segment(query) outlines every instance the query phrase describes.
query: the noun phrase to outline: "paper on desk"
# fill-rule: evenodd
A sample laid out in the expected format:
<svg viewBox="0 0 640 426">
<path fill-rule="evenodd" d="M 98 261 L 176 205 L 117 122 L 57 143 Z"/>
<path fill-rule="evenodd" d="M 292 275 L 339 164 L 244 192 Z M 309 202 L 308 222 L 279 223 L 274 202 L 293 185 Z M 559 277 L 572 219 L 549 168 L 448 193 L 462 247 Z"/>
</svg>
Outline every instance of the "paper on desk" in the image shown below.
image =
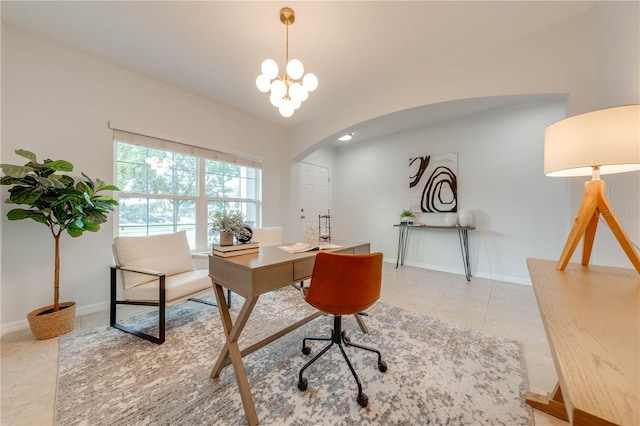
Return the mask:
<svg viewBox="0 0 640 426">
<path fill-rule="evenodd" d="M 311 244 L 306 243 L 302 242 L 298 242 L 286 245 L 279 246 L 280 249 L 290 253 L 298 253 L 316 250 L 325 250 L 338 249 L 344 247 L 339 245 L 326 242 Z"/>
</svg>

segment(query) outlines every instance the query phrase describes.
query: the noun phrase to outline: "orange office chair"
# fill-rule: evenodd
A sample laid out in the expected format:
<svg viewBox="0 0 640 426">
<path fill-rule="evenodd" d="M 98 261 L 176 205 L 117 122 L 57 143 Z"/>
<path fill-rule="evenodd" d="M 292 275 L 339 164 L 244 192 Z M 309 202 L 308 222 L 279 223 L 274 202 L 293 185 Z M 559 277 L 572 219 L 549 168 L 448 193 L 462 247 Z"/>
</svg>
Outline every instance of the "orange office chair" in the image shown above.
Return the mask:
<svg viewBox="0 0 640 426">
<path fill-rule="evenodd" d="M 382 373 L 388 369 L 378 350 L 352 343 L 340 326 L 342 315 L 356 314 L 365 310 L 375 303 L 380 297 L 382 274 L 382 253 L 360 254 L 346 254 L 319 252 L 316 257 L 310 285 L 304 299 L 311 305 L 324 312 L 334 315 L 334 326 L 331 337 L 307 337 L 303 339 L 302 353 L 309 356 L 311 350 L 306 344 L 307 340 L 329 341 L 330 343 L 301 368 L 299 375 L 298 388 L 302 391 L 306 390 L 308 385 L 307 379 L 303 377 L 303 372 L 321 356 L 331 348 L 333 344 L 337 344 L 357 383 L 358 389 L 357 403 L 363 407 L 368 406 L 368 398 L 362 391 L 362 385 L 344 349 L 343 345 L 375 352 L 378 356 L 378 368 Z"/>
</svg>

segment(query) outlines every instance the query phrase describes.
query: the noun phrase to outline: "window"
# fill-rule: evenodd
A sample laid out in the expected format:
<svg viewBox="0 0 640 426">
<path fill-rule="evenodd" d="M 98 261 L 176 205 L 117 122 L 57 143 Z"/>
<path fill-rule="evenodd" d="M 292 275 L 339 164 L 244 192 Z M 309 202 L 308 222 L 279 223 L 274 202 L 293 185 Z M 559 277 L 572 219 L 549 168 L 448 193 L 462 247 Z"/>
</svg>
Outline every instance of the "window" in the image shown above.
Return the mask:
<svg viewBox="0 0 640 426">
<path fill-rule="evenodd" d="M 214 211 L 241 211 L 250 227 L 258 226 L 261 214 L 261 163 L 258 161 L 128 132 L 114 130 L 114 143 L 116 171 L 116 185 L 122 190 L 116 195 L 119 202 L 116 233 L 120 236 L 132 236 L 151 235 L 185 230 L 192 250 L 203 250 L 218 242 L 218 233 L 211 232 L 209 218 Z"/>
</svg>

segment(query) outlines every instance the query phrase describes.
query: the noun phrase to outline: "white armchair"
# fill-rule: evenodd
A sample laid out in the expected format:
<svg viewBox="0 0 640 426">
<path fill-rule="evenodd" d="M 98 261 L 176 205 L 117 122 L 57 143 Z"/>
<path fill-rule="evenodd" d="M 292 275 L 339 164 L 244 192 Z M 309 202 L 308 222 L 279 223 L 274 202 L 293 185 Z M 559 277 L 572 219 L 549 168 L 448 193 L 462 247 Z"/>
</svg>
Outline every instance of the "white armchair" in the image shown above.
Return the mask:
<svg viewBox="0 0 640 426">
<path fill-rule="evenodd" d="M 266 227 L 262 228 L 252 228 L 253 235 L 252 236 L 252 241 L 258 242 L 260 247 L 263 247 L 283 244 L 283 227 Z"/>
<path fill-rule="evenodd" d="M 136 237 L 118 237 L 114 239 L 113 248 L 115 266 L 111 266 L 110 326 L 143 338 L 157 344 L 162 344 L 165 339 L 165 307 L 184 300 L 191 300 L 216 306 L 214 303 L 194 298 L 212 290 L 212 283 L 207 270 L 195 270 L 185 231 L 175 233 Z M 118 323 L 116 319 L 116 309 L 119 304 L 159 306 L 159 329 L 157 337 Z M 231 294 L 227 289 L 227 305 L 231 303 Z"/>
</svg>

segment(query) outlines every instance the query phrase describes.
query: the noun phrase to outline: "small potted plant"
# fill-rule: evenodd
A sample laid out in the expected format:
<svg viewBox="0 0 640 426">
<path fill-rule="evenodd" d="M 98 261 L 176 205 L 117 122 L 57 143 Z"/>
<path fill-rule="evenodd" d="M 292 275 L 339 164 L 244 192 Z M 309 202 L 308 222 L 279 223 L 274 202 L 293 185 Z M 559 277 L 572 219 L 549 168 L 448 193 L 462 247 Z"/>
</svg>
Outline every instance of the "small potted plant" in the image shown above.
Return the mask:
<svg viewBox="0 0 640 426">
<path fill-rule="evenodd" d="M 242 213 L 238 212 L 231 212 L 217 211 L 212 214 L 210 218 L 211 226 L 211 231 L 216 231 L 220 233 L 220 245 L 223 246 L 233 245 L 234 241 L 234 237 L 240 241 L 248 241 L 247 238 L 251 239 L 251 230 L 246 224 Z"/>
<path fill-rule="evenodd" d="M 413 218 L 413 212 L 409 209 L 404 209 L 400 214 L 400 223 L 403 224 L 410 225 L 414 223 Z"/>
<path fill-rule="evenodd" d="M 28 208 L 15 208 L 6 213 L 9 221 L 31 219 L 47 227 L 54 240 L 54 291 L 53 304 L 30 312 L 27 316 L 32 332 L 37 339 L 45 339 L 58 336 L 72 330 L 75 316 L 75 302 L 59 302 L 60 256 L 59 249 L 59 240 L 64 231 L 73 238 L 80 237 L 85 231 L 98 232 L 101 224 L 107 221 L 107 215 L 118 202 L 100 191 L 115 191 L 120 190 L 115 186 L 106 184 L 100 179 L 93 180 L 83 173 L 81 177 L 74 177 L 60 172 L 73 172 L 73 165 L 67 161 L 46 159 L 42 164 L 38 162 L 34 153 L 24 150 L 15 150 L 17 154 L 29 160 L 24 166 L 0 164 L 4 176 L 0 180 L 0 185 L 10 186 L 9 197 L 5 203 L 28 206 Z"/>
</svg>

